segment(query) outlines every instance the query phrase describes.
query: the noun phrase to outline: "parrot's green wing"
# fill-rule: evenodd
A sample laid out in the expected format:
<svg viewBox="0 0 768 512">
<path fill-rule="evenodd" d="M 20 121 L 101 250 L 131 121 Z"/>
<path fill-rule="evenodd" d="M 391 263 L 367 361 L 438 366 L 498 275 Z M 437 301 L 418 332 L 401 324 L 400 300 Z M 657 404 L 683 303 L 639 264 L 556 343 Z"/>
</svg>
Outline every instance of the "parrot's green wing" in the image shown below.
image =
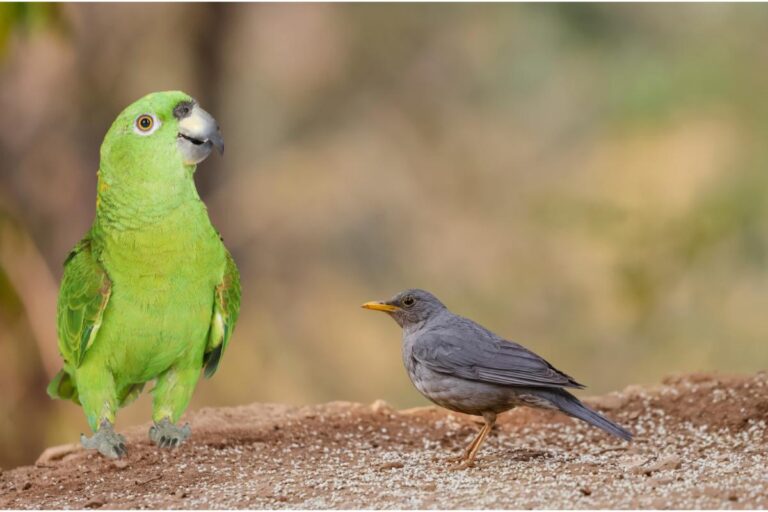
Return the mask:
<svg viewBox="0 0 768 512">
<path fill-rule="evenodd" d="M 106 272 L 92 252 L 90 237 L 86 237 L 72 250 L 65 263 L 65 269 L 58 301 L 57 322 L 59 348 L 64 358 L 66 366 L 77 368 L 82 362 L 86 352 L 92 345 L 100 328 L 104 312 L 108 303 L 111 292 L 111 282 Z"/>
<path fill-rule="evenodd" d="M 214 305 L 207 345 L 204 356 L 205 376 L 210 378 L 216 371 L 222 355 L 230 339 L 239 313 L 241 292 L 239 272 L 231 256 L 227 251 L 226 258 L 226 266 L 223 281 L 215 288 Z"/>
</svg>

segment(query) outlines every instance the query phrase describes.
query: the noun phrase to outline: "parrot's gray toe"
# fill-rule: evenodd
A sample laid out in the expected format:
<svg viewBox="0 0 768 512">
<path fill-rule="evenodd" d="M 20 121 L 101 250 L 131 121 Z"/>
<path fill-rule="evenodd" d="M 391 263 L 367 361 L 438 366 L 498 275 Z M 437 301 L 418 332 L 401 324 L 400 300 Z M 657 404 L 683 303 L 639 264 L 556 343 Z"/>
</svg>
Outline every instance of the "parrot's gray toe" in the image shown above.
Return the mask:
<svg viewBox="0 0 768 512">
<path fill-rule="evenodd" d="M 96 449 L 104 456 L 112 459 L 116 459 L 127 455 L 126 441 L 124 436 L 115 432 L 111 424 L 105 421 L 93 436 L 89 438 L 83 434 L 81 434 L 80 440 L 83 447 L 87 449 Z"/>
<path fill-rule="evenodd" d="M 149 437 L 151 442 L 162 448 L 175 448 L 182 444 L 191 434 L 191 429 L 188 423 L 181 427 L 173 424 L 167 418 L 149 428 Z"/>
</svg>

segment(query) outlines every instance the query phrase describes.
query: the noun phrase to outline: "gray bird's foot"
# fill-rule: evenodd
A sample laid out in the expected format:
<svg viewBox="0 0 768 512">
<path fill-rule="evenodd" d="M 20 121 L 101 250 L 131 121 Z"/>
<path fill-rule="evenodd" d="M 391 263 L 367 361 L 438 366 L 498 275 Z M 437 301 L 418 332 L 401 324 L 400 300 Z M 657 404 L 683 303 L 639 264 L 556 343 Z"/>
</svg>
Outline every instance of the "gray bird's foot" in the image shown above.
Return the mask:
<svg viewBox="0 0 768 512">
<path fill-rule="evenodd" d="M 93 436 L 89 438 L 81 434 L 80 440 L 83 447 L 87 449 L 96 449 L 104 456 L 108 458 L 115 459 L 127 455 L 124 436 L 115 432 L 111 423 L 103 421 L 98 430 Z"/>
<path fill-rule="evenodd" d="M 149 437 L 152 443 L 162 448 L 174 448 L 182 444 L 191 434 L 191 429 L 188 423 L 181 427 L 172 424 L 168 418 L 166 418 L 155 424 L 149 429 Z"/>
<path fill-rule="evenodd" d="M 465 452 L 460 455 L 453 456 L 446 458 L 446 461 L 450 464 L 455 464 L 460 463 L 465 461 L 467 456 Z"/>
<path fill-rule="evenodd" d="M 463 470 L 475 467 L 475 464 L 473 460 L 467 460 L 465 459 L 457 462 L 459 463 L 453 465 L 449 468 L 452 472 L 453 471 Z"/>
</svg>

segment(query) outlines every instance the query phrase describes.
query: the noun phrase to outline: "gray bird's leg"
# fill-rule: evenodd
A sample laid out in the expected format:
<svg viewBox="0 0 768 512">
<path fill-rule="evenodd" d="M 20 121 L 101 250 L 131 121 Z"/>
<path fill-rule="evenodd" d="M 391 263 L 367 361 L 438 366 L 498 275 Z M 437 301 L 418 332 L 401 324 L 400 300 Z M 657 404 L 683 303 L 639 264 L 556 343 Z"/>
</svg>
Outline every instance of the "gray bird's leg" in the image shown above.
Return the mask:
<svg viewBox="0 0 768 512">
<path fill-rule="evenodd" d="M 463 451 L 462 454 L 454 457 L 451 457 L 447 460 L 452 463 L 464 462 L 469 456 L 469 455 L 479 440 L 483 432 L 487 425 L 483 425 L 471 442 Z"/>
<path fill-rule="evenodd" d="M 83 447 L 87 449 L 96 449 L 100 453 L 106 457 L 115 459 L 127 455 L 124 436 L 115 432 L 112 425 L 108 420 L 104 420 L 93 436 L 89 438 L 81 434 L 80 440 Z"/>
<path fill-rule="evenodd" d="M 474 441 L 468 446 L 463 456 L 460 460 L 460 464 L 454 469 L 464 469 L 473 467 L 475 457 L 487 436 L 491 432 L 496 420 L 496 413 L 488 412 L 483 414 L 485 424 L 481 429 Z"/>
</svg>

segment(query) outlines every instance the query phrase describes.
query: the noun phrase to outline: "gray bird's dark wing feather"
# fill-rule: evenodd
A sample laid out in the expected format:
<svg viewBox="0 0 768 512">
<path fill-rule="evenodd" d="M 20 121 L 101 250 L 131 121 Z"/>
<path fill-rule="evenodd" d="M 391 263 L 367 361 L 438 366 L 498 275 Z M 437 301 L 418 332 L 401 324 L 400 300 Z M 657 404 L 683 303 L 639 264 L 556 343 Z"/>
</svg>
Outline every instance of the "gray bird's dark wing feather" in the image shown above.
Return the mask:
<svg viewBox="0 0 768 512">
<path fill-rule="evenodd" d="M 503 385 L 518 386 L 561 387 L 583 388 L 584 386 L 566 374 L 556 369 L 544 359 L 519 344 L 502 339 L 473 321 L 453 315 L 453 316 L 419 334 L 413 346 L 413 357 L 418 361 L 434 371 L 476 381 Z"/>
</svg>

